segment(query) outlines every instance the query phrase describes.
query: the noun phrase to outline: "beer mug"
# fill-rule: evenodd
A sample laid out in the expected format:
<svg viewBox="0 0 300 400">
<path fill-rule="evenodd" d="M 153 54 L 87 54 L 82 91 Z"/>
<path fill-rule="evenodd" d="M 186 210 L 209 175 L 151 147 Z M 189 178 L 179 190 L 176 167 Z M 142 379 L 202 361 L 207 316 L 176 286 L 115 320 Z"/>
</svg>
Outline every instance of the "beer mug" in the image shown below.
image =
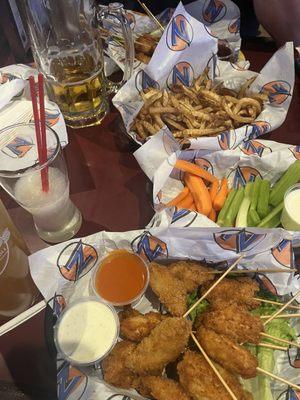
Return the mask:
<svg viewBox="0 0 300 400">
<path fill-rule="evenodd" d="M 105 7 L 94 5 L 91 0 L 26 0 L 26 11 L 34 58 L 40 72 L 44 73 L 49 98 L 58 104 L 65 118 L 67 125 L 74 128 L 86 127 L 100 124 L 108 110 L 108 94 L 117 90 L 124 82 L 130 78 L 133 69 L 134 51 L 132 32 L 122 4 L 118 3 L 112 3 Z M 103 21 L 107 20 L 105 31 L 109 33 L 108 27 L 122 33 L 125 50 L 125 69 L 122 81 L 117 84 L 108 82 L 104 74 L 104 60 L 102 44 Z"/>
</svg>

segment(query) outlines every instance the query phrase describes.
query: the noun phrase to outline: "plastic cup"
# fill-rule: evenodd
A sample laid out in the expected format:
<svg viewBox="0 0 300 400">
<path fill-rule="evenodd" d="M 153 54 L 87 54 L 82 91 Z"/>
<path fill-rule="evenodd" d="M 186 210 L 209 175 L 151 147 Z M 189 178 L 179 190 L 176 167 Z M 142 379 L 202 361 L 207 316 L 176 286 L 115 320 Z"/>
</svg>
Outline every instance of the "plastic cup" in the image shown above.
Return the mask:
<svg viewBox="0 0 300 400">
<path fill-rule="evenodd" d="M 97 274 L 103 263 L 103 261 L 111 255 L 106 256 L 101 259 L 98 265 L 94 270 L 91 279 L 91 285 L 93 294 L 103 301 L 115 307 L 122 307 L 128 305 L 134 306 L 138 303 L 140 302 L 146 291 L 148 287 L 150 277 L 148 265 L 144 259 L 137 254 L 131 251 L 126 251 L 127 253 L 132 254 L 139 258 L 142 262 L 145 267 L 146 273 L 146 281 L 144 286 L 140 292 L 134 297 L 123 302 L 115 302 L 105 298 L 101 296 L 98 292 L 96 288 L 96 280 Z"/>
<path fill-rule="evenodd" d="M 16 124 L 0 130 L 0 184 L 9 195 L 33 216 L 35 227 L 39 236 L 47 242 L 56 243 L 71 239 L 78 231 L 82 222 L 82 215 L 69 198 L 69 182 L 67 170 L 59 139 L 55 131 L 47 126 L 46 130 L 47 150 L 47 161 L 43 164 L 39 161 L 36 137 L 34 124 Z M 41 177 L 44 172 L 48 176 L 49 190 L 44 192 Z"/>
<path fill-rule="evenodd" d="M 283 210 L 281 216 L 281 223 L 284 228 L 288 230 L 295 231 L 300 231 L 300 216 L 299 212 L 300 206 L 300 183 L 294 185 L 288 189 L 284 196 L 284 205 Z"/>
<path fill-rule="evenodd" d="M 73 365 L 82 366 L 93 366 L 97 367 L 100 361 L 107 356 L 116 344 L 119 334 L 119 321 L 118 316 L 114 308 L 108 304 L 101 301 L 97 298 L 93 297 L 87 297 L 74 302 L 64 309 L 59 318 L 54 328 L 54 341 L 60 357 L 68 361 Z"/>
</svg>

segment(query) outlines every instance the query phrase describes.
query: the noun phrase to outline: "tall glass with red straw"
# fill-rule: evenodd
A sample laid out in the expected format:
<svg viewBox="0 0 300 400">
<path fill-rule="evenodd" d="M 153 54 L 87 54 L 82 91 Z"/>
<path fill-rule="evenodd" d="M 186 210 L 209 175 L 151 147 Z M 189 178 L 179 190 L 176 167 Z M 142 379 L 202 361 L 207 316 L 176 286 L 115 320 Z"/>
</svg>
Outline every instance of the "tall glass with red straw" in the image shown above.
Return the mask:
<svg viewBox="0 0 300 400">
<path fill-rule="evenodd" d="M 55 243 L 67 240 L 74 236 L 80 228 L 82 220 L 81 214 L 70 199 L 69 194 L 69 179 L 58 136 L 52 128 L 46 125 L 43 86 L 43 79 L 40 75 L 38 79 L 39 107 L 37 99 L 34 78 L 30 76 L 30 89 L 32 98 L 34 122 L 27 124 L 17 124 L 0 130 L 0 168 L 0 185 L 24 208 L 32 214 L 37 232 L 41 238 L 48 242 Z"/>
</svg>

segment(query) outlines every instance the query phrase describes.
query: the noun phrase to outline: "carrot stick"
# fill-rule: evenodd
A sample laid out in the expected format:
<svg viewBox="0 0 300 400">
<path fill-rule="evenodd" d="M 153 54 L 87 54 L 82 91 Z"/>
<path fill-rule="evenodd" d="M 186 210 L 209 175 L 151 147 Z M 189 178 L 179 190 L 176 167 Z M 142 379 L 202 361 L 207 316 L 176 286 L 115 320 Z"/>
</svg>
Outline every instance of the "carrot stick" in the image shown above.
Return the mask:
<svg viewBox="0 0 300 400">
<path fill-rule="evenodd" d="M 211 184 L 210 191 L 209 190 L 210 194 L 211 200 L 213 202 L 217 194 L 219 187 L 219 182 L 220 181 L 216 180 Z"/>
<path fill-rule="evenodd" d="M 189 162 L 182 160 L 177 160 L 175 164 L 175 168 L 195 175 L 200 177 L 200 178 L 204 179 L 209 182 L 213 182 L 218 179 L 213 175 L 207 171 L 200 167 L 190 162 Z"/>
<path fill-rule="evenodd" d="M 196 208 L 194 201 L 193 203 L 189 208 L 189 210 L 193 211 L 197 211 Z"/>
<path fill-rule="evenodd" d="M 208 218 L 215 222 L 216 222 L 217 216 L 216 212 L 214 208 L 211 208 L 211 210 L 209 214 L 208 213 Z"/>
<path fill-rule="evenodd" d="M 185 188 L 173 199 L 167 203 L 166 204 L 168 207 L 177 205 L 180 201 L 184 199 L 189 193 L 189 189 L 187 187 L 183 187 Z"/>
<path fill-rule="evenodd" d="M 180 208 L 189 209 L 189 207 L 193 205 L 194 201 L 192 194 L 189 192 L 187 196 L 184 199 L 177 203 L 177 207 Z"/>
<path fill-rule="evenodd" d="M 222 208 L 225 202 L 228 192 L 228 182 L 226 177 L 223 177 L 221 181 L 220 189 L 215 198 L 213 202 L 213 206 L 216 211 L 220 211 Z"/>
<path fill-rule="evenodd" d="M 196 207 L 197 211 L 207 216 L 210 212 L 212 207 L 212 204 L 208 189 L 201 178 L 193 174 L 186 173 L 185 176 L 185 181 L 193 197 Z"/>
</svg>

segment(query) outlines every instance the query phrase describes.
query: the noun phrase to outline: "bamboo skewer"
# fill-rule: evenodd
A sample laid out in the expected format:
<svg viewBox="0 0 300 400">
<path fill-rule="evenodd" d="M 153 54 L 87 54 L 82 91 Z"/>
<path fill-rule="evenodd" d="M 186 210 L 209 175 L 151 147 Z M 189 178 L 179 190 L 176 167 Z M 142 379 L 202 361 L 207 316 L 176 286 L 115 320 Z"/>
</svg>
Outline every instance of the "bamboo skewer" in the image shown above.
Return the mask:
<svg viewBox="0 0 300 400">
<path fill-rule="evenodd" d="M 275 318 L 284 310 L 291 304 L 300 293 L 300 289 L 288 302 L 283 305 L 280 309 L 270 316 L 270 318 L 265 321 L 264 324 L 265 325 L 271 321 Z"/>
<path fill-rule="evenodd" d="M 253 346 L 257 346 L 271 349 L 276 350 L 287 351 L 288 349 L 288 347 L 281 346 L 270 344 L 272 343 L 269 343 L 261 342 L 256 345 Z"/>
<path fill-rule="evenodd" d="M 300 317 L 300 313 L 292 313 L 288 314 L 281 314 L 273 317 L 272 319 L 277 318 L 298 318 Z M 261 319 L 265 319 L 268 320 L 264 322 L 264 325 L 269 322 L 270 316 L 271 315 L 267 315 L 263 316 L 260 316 Z"/>
<path fill-rule="evenodd" d="M 191 333 L 191 337 L 192 337 L 195 343 L 205 359 L 214 372 L 221 382 L 233 400 L 237 400 L 237 398 L 232 391 L 223 378 L 211 360 L 207 355 L 206 353 L 198 341 L 193 333 Z"/>
<path fill-rule="evenodd" d="M 158 20 L 152 13 L 148 7 L 147 7 L 145 3 L 144 3 L 139 0 L 137 0 L 140 5 L 144 10 L 149 17 L 158 27 L 161 31 L 162 33 L 164 32 L 164 28 L 160 22 Z"/>
<path fill-rule="evenodd" d="M 224 271 L 223 275 L 216 281 L 215 282 L 201 297 L 201 298 L 197 300 L 183 316 L 183 318 L 186 318 L 191 312 L 191 311 L 195 309 L 201 301 L 205 299 L 212 290 L 226 277 L 230 272 L 240 261 L 244 256 L 242 255 L 225 271 Z"/>
<path fill-rule="evenodd" d="M 267 334 L 263 332 L 260 332 L 261 336 L 272 339 L 275 341 L 275 340 L 279 342 L 285 343 L 295 347 L 300 348 L 300 344 L 299 344 L 295 342 L 280 338 L 278 338 L 274 336 Z"/>
<path fill-rule="evenodd" d="M 254 270 L 241 270 L 243 269 L 231 271 L 232 274 L 254 274 L 273 273 L 288 273 L 297 272 L 297 270 L 295 269 L 282 269 L 275 268 L 271 269 L 264 269 L 258 270 L 260 269 Z M 206 273 L 210 273 L 219 274 L 223 273 L 225 271 L 216 270 L 214 270 L 206 272 Z"/>
<path fill-rule="evenodd" d="M 256 297 L 253 298 L 253 299 L 258 301 L 270 304 L 281 306 L 285 304 L 285 303 L 278 302 L 276 301 L 268 300 Z M 300 306 L 289 305 L 287 308 L 292 309 L 298 310 L 299 311 L 300 310 Z"/>
<path fill-rule="evenodd" d="M 295 388 L 296 390 L 300 391 L 300 386 L 297 385 L 287 380 L 272 373 L 262 369 L 259 367 L 257 367 L 257 371 L 274 379 L 286 384 L 291 387 Z"/>
</svg>

